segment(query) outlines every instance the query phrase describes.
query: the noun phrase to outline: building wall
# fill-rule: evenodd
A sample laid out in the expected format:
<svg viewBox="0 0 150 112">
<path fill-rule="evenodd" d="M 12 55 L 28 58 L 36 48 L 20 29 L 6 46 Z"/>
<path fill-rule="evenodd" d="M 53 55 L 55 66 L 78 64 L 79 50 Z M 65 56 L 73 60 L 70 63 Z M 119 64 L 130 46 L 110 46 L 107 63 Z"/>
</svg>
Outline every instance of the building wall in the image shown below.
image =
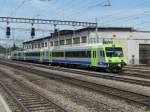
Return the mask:
<svg viewBox="0 0 150 112">
<path fill-rule="evenodd" d="M 139 45 L 142 44 L 150 44 L 150 33 L 148 32 L 132 32 L 134 33 L 130 36 L 133 38 L 130 38 L 129 42 L 128 40 L 128 50 L 129 48 L 128 59 L 129 57 L 128 63 L 131 64 L 139 64 L 139 57 L 140 59 L 139 55 L 140 51 L 139 53 Z M 133 63 L 133 59 L 135 62 Z"/>
<path fill-rule="evenodd" d="M 150 32 L 140 32 L 136 31 L 132 32 L 128 31 L 130 32 L 124 32 L 112 31 L 108 31 L 106 32 L 98 32 L 98 42 L 102 42 L 104 40 L 102 39 L 107 40 L 112 40 L 113 42 L 114 43 L 122 45 L 123 47 L 124 54 L 126 63 L 131 64 L 139 64 L 139 45 L 142 44 L 150 44 Z M 89 43 L 93 43 L 96 42 L 97 38 L 96 40 L 96 34 L 95 32 L 91 32 L 89 38 Z"/>
</svg>

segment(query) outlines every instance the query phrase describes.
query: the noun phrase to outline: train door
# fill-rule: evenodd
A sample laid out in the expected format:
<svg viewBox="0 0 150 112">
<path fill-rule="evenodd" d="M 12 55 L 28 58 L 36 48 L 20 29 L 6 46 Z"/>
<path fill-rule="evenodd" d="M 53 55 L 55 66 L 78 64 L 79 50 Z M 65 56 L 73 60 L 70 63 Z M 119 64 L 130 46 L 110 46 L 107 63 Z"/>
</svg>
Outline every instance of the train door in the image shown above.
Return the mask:
<svg viewBox="0 0 150 112">
<path fill-rule="evenodd" d="M 98 64 L 98 48 L 95 48 L 95 47 L 91 49 L 91 66 L 97 66 Z"/>
<path fill-rule="evenodd" d="M 105 62 L 105 56 L 104 51 L 101 47 L 99 50 L 99 60 L 100 64 L 104 64 L 102 63 Z"/>
</svg>

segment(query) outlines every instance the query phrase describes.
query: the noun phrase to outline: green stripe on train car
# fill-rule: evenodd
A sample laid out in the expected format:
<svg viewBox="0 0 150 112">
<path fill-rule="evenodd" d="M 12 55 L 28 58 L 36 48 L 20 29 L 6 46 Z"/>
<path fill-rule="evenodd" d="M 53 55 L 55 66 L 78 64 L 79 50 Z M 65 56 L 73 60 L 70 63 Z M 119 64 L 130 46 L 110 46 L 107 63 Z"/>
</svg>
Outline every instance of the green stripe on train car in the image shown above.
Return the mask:
<svg viewBox="0 0 150 112">
<path fill-rule="evenodd" d="M 44 55 L 44 51 L 40 51 L 40 62 L 43 63 Z"/>
<path fill-rule="evenodd" d="M 52 51 L 49 51 L 48 57 L 49 61 L 50 64 L 52 61 Z"/>
<path fill-rule="evenodd" d="M 23 53 L 24 60 L 26 60 L 26 54 L 24 50 Z"/>
<path fill-rule="evenodd" d="M 16 51 L 16 58 L 18 61 L 19 57 L 19 51 Z"/>
</svg>

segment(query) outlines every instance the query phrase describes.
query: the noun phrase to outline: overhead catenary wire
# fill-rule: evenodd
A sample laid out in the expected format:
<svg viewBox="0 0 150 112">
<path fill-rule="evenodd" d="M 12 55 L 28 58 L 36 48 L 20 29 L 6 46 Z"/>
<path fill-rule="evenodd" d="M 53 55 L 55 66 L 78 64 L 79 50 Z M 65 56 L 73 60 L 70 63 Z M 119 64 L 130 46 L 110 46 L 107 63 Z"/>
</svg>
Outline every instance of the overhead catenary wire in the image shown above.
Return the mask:
<svg viewBox="0 0 150 112">
<path fill-rule="evenodd" d="M 66 4 L 65 7 L 61 8 L 59 7 L 58 9 L 56 6 L 57 12 L 56 10 L 57 14 L 57 15 L 61 15 L 62 13 L 63 12 L 68 15 L 69 12 L 73 12 L 77 10 L 75 9 L 83 8 L 89 4 L 93 3 L 93 1 L 89 0 L 87 0 L 87 1 L 83 3 L 83 1 L 81 0 L 75 0 L 77 1 L 72 1 L 71 3 L 71 0 L 69 4 L 65 3 Z M 94 2 L 95 2 L 95 1 L 94 0 Z M 63 10 L 62 11 L 62 9 L 63 9 Z"/>
<path fill-rule="evenodd" d="M 105 16 L 97 16 L 97 18 L 100 18 L 102 19 L 105 18 L 103 19 L 108 18 L 114 16 L 123 14 L 123 13 L 127 11 L 118 11 L 120 12 L 115 12 L 111 14 L 109 14 Z M 146 0 L 146 1 L 139 4 L 134 5 L 136 6 L 132 6 L 129 8 L 139 8 L 137 7 L 142 6 L 148 3 L 150 3 L 150 0 Z"/>
<path fill-rule="evenodd" d="M 150 14 L 150 11 L 144 11 L 144 12 L 137 14 L 123 17 L 117 18 L 107 21 L 104 21 L 107 23 L 104 25 L 108 25 L 113 24 L 117 22 L 117 23 L 125 21 L 126 22 L 132 20 L 130 19 L 135 20 L 148 15 Z"/>
<path fill-rule="evenodd" d="M 0 2 L 3 4 L 3 7 L 1 7 L 1 11 L 2 13 L 4 9 L 6 4 L 7 4 L 7 0 L 4 0 Z"/>
<path fill-rule="evenodd" d="M 84 12 L 89 10 L 87 9 L 91 9 L 98 6 L 102 6 L 103 4 L 104 2 L 105 4 L 105 0 L 98 3 L 96 3 L 86 7 L 86 8 L 81 9 L 83 10 L 78 10 L 78 11 L 73 13 L 72 15 L 77 14 L 81 14 L 82 12 L 86 13 Z"/>
<path fill-rule="evenodd" d="M 107 4 L 107 1 L 108 1 L 108 5 L 110 1 L 111 0 L 104 0 L 98 1 L 94 0 L 96 1 L 90 0 L 86 0 L 85 3 L 80 4 L 82 0 L 65 0 L 63 4 L 64 6 L 65 7 L 60 7 L 59 9 L 55 11 L 56 13 L 56 17 L 61 17 L 61 15 L 66 15 L 64 16 L 68 19 L 69 18 L 75 18 L 76 20 L 76 17 L 81 19 L 82 18 L 84 19 L 85 17 L 83 15 L 84 15 L 92 9 L 95 8 L 99 7 L 101 4 L 102 6 L 104 1 L 106 1 Z M 125 16 L 121 18 L 115 18 L 113 21 L 112 18 L 110 18 L 111 19 L 110 21 L 107 21 L 108 19 L 109 20 L 109 18 L 108 18 L 105 19 L 107 20 L 105 21 L 103 21 L 108 23 L 105 25 L 110 24 L 122 22 L 123 24 L 130 21 L 138 20 L 138 18 L 141 18 L 147 15 L 148 14 L 144 14 L 138 15 L 138 14 L 136 15 L 131 15 L 132 17 L 127 16 L 127 17 Z M 143 0 L 142 3 L 136 3 L 136 5 L 131 7 L 133 8 L 137 7 L 142 6 L 149 3 L 150 1 L 150 0 Z M 25 1 L 31 1 L 29 0 L 23 0 L 22 3 L 17 7 L 21 7 L 19 9 L 24 5 Z M 57 2 L 59 2 L 59 0 L 50 0 L 51 2 L 52 3 L 61 4 Z M 14 11 L 14 14 L 12 14 L 13 16 L 16 12 L 14 9 L 12 12 Z M 49 9 L 50 11 L 51 7 L 49 4 L 50 9 Z M 112 17 L 115 16 L 117 15 L 112 15 Z M 123 12 L 125 11 L 120 11 L 121 13 Z M 82 14 L 82 16 L 84 17 L 81 17 L 81 12 Z M 74 4 L 78 4 L 79 5 L 74 5 Z M 103 20 L 100 17 L 101 21 Z M 121 14 L 118 16 L 123 15 Z M 73 11 L 72 12 L 72 13 L 69 12 Z M 101 3 L 102 1 L 102 4 L 99 3 Z M 95 18 L 94 16 L 93 18 Z"/>
<path fill-rule="evenodd" d="M 88 9 L 92 8 L 92 6 L 98 4 L 102 4 L 102 1 L 98 1 L 100 0 L 97 1 L 93 1 L 95 2 L 91 1 L 85 3 L 87 4 L 77 5 L 77 7 L 73 8 L 71 9 L 73 10 L 69 10 L 65 13 L 67 13 L 67 18 L 69 18 L 73 16 L 75 16 L 76 17 L 82 13 L 83 15 Z M 104 1 L 105 0 L 103 0 L 103 1 Z M 69 14 L 68 15 L 68 13 L 69 13 Z M 83 13 L 83 12 L 84 12 L 84 13 Z"/>
<path fill-rule="evenodd" d="M 68 19 L 68 17 L 70 17 L 72 17 L 70 16 L 74 14 L 75 15 L 74 13 L 78 11 L 76 10 L 80 10 L 80 11 L 84 9 L 84 8 L 90 4 L 91 4 L 94 2 L 90 0 L 83 3 L 84 2 L 80 0 L 80 1 L 77 2 L 71 5 L 70 6 L 70 7 L 63 8 L 65 9 L 58 12 L 60 15 L 61 17 L 63 10 L 65 15 L 66 14 Z M 93 1 L 96 2 L 98 1 Z M 72 14 L 72 12 L 73 12 L 73 13 Z"/>
<path fill-rule="evenodd" d="M 16 12 L 17 11 L 26 3 L 24 2 L 32 1 L 30 0 L 24 0 L 19 4 L 20 5 L 16 7 L 10 14 L 10 16 L 13 16 Z"/>
<path fill-rule="evenodd" d="M 148 29 L 149 28 L 150 30 L 150 24 L 147 23 L 150 23 L 150 21 L 148 20 L 145 21 L 140 23 L 134 24 L 133 23 L 134 27 L 139 28 L 143 29 L 141 28 L 147 28 Z"/>
<path fill-rule="evenodd" d="M 50 2 L 52 3 L 48 5 L 43 11 L 42 15 L 47 13 L 48 12 L 52 12 L 52 11 L 58 14 L 55 16 L 62 14 L 63 11 L 67 9 L 65 8 L 69 8 L 67 7 L 70 6 L 71 9 L 72 5 L 71 7 L 72 4 L 75 5 L 75 3 L 78 3 L 78 0 L 72 0 L 68 2 L 63 2 L 63 5 L 65 5 L 65 7 L 61 5 L 60 4 L 58 0 L 50 0 L 53 1 L 53 2 Z M 81 0 L 79 0 L 79 1 L 80 1 Z M 55 1 L 56 2 L 54 2 L 54 1 Z M 68 4 L 69 4 L 70 5 L 68 5 Z M 50 7 L 50 5 L 51 5 L 51 6 Z M 55 7 L 54 8 L 54 6 L 55 6 Z"/>
<path fill-rule="evenodd" d="M 22 0 L 22 1 L 10 14 L 10 16 L 13 16 L 26 2 L 29 2 L 33 0 L 31 0 Z M 38 1 L 45 2 L 44 0 L 43 1 L 41 0 Z M 53 0 L 49 0 L 47 1 L 51 1 Z"/>
<path fill-rule="evenodd" d="M 108 19 L 106 20 L 107 19 L 103 19 L 103 18 L 102 16 L 101 20 L 105 20 L 105 21 L 102 22 L 106 25 L 105 26 L 109 25 L 110 27 L 110 25 L 115 23 L 119 24 L 117 23 L 122 22 L 124 24 L 127 22 L 132 21 L 130 20 L 134 21 L 144 17 L 144 16 L 148 16 L 146 15 L 150 12 L 147 8 L 145 11 L 139 14 L 131 15 L 130 15 L 126 17 L 127 16 L 116 18 L 115 17 L 112 21 L 112 17 L 114 16 L 114 18 L 117 14 L 120 16 L 121 16 L 124 11 L 119 11 L 121 12 L 116 13 L 116 15 L 113 15 L 114 14 L 107 16 L 109 17 L 104 17 Z M 146 4 L 150 3 L 150 0 L 145 1 L 147 2 L 143 2 L 131 8 L 137 8 L 135 7 L 139 8 L 139 6 L 148 5 Z M 127 12 L 126 10 L 125 14 Z"/>
<path fill-rule="evenodd" d="M 83 10 L 78 10 L 78 11 L 71 15 L 72 16 L 76 14 L 76 17 L 82 17 L 80 16 L 84 17 L 82 16 L 84 15 L 93 9 L 99 7 L 104 7 L 111 6 L 109 2 L 108 4 L 106 0 L 103 0 L 103 1 L 96 3 L 86 7 L 87 8 L 81 9 Z M 83 12 L 84 12 L 85 13 L 83 13 Z"/>
</svg>

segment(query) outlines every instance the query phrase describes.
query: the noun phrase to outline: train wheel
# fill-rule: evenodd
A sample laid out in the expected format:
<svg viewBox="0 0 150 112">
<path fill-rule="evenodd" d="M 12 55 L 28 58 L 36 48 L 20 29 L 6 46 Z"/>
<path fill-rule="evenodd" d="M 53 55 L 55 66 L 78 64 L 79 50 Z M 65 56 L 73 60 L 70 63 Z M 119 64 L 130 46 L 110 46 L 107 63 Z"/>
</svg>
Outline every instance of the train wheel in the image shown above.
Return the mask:
<svg viewBox="0 0 150 112">
<path fill-rule="evenodd" d="M 107 71 L 105 72 L 111 73 L 113 71 L 109 68 L 104 69 Z"/>
</svg>

